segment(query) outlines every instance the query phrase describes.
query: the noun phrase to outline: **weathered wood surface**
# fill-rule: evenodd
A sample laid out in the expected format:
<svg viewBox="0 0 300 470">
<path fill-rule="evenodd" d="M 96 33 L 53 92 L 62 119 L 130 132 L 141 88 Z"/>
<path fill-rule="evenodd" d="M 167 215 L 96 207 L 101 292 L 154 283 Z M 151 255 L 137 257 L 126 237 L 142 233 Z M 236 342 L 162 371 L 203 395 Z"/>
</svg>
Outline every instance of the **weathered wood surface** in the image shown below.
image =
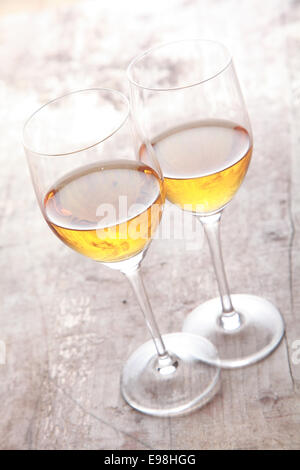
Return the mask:
<svg viewBox="0 0 300 470">
<path fill-rule="evenodd" d="M 300 339 L 300 163 L 300 2 L 273 0 L 218 0 L 121 1 L 82 1 L 75 5 L 33 13 L 14 14 L 0 18 L 0 83 L 1 175 L 0 248 L 1 280 L 0 340 L 6 343 L 6 363 L 0 366 L 0 449 L 295 449 L 300 447 L 300 363 L 295 346 Z M 82 257 L 61 244 L 52 234 L 41 217 L 30 182 L 21 143 L 21 128 L 26 116 L 40 104 L 68 90 L 96 86 L 107 86 L 127 91 L 124 68 L 136 53 L 160 41 L 193 35 L 222 40 L 232 50 L 252 120 L 255 142 L 254 156 L 245 183 L 224 215 L 222 236 L 225 260 L 232 291 L 261 295 L 277 304 L 284 316 L 287 329 L 285 338 L 278 349 L 264 361 L 250 367 L 222 373 L 222 389 L 212 402 L 194 414 L 182 418 L 160 419 L 145 416 L 130 409 L 120 396 L 119 377 L 125 358 L 148 337 L 136 300 L 122 275 Z M 194 243 L 177 240 L 154 240 L 144 263 L 144 276 L 154 310 L 163 332 L 179 331 L 186 314 L 199 303 L 216 295 L 217 289 L 206 243 L 200 243 L 196 252 Z"/>
</svg>

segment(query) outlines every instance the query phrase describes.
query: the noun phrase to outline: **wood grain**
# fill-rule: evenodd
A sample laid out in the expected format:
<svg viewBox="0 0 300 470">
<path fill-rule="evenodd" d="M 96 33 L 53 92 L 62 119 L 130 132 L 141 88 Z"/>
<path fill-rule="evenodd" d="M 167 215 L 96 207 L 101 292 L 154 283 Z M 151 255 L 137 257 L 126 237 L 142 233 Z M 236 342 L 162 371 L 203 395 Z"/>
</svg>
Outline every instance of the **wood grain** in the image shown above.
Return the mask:
<svg viewBox="0 0 300 470">
<path fill-rule="evenodd" d="M 300 365 L 296 359 L 295 341 L 300 340 L 300 192 L 300 78 L 300 1 L 261 0 L 201 0 L 177 0 L 144 2 L 111 0 L 110 2 L 84 1 L 74 5 L 35 13 L 23 13 L 0 17 L 0 60 L 2 65 L 0 85 L 1 109 L 0 113 L 1 205 L 0 217 L 1 279 L 0 339 L 6 343 L 6 363 L 0 366 L 0 449 L 297 449 L 300 444 Z M 51 233 L 43 220 L 36 203 L 21 144 L 21 131 L 25 118 L 40 104 L 71 89 L 105 85 L 128 93 L 124 68 L 134 55 L 155 43 L 178 37 L 200 36 L 220 40 L 232 50 L 252 122 L 254 134 L 254 156 L 244 185 L 224 214 L 222 237 L 225 261 L 232 291 L 261 295 L 278 305 L 285 319 L 286 335 L 279 348 L 265 360 L 250 367 L 222 373 L 222 389 L 212 402 L 194 414 L 182 418 L 160 419 L 145 416 L 129 408 L 120 397 L 119 378 L 124 359 L 148 337 L 136 300 L 122 275 L 82 257 L 61 244 Z M 154 240 L 145 260 L 143 269 L 145 281 L 162 332 L 180 331 L 184 317 L 199 303 L 216 295 L 217 289 L 207 245 L 199 236 L 199 244 L 182 240 Z"/>
</svg>

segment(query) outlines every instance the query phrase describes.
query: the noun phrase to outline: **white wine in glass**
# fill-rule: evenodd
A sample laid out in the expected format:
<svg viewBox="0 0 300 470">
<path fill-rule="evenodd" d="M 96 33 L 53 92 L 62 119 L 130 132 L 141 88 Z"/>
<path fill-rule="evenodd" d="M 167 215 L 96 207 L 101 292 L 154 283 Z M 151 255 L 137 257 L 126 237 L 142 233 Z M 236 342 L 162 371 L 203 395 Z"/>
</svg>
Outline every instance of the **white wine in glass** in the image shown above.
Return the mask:
<svg viewBox="0 0 300 470">
<path fill-rule="evenodd" d="M 230 295 L 223 262 L 220 241 L 220 219 L 223 210 L 235 195 L 244 179 L 252 156 L 253 140 L 250 122 L 231 56 L 223 45 L 214 41 L 193 39 L 173 42 L 154 47 L 135 58 L 127 68 L 134 119 L 143 143 L 140 155 L 147 147 L 151 147 L 159 162 L 164 176 L 167 199 L 182 209 L 192 213 L 202 223 L 209 245 L 218 284 L 220 296 L 199 306 L 186 318 L 183 328 L 185 332 L 197 333 L 209 339 L 217 348 L 221 367 L 233 368 L 251 364 L 267 356 L 279 343 L 284 333 L 284 323 L 279 311 L 273 304 L 262 298 L 251 295 Z"/>
<path fill-rule="evenodd" d="M 135 409 L 148 414 L 160 416 L 170 416 L 189 412 L 203 405 L 212 398 L 218 389 L 220 368 L 208 364 L 210 360 L 217 361 L 216 349 L 210 342 L 195 335 L 177 333 L 161 336 L 142 281 L 140 266 L 160 221 L 165 199 L 165 189 L 162 172 L 156 159 L 147 150 L 141 155 L 134 149 L 140 147 L 138 136 L 134 134 L 129 114 L 129 103 L 125 96 L 116 91 L 107 89 L 90 89 L 69 93 L 48 103 L 35 112 L 24 125 L 23 140 L 33 184 L 42 213 L 49 227 L 60 240 L 79 253 L 125 274 L 136 294 L 152 339 L 143 345 L 130 356 L 123 369 L 121 376 L 121 391 L 125 400 Z"/>
<path fill-rule="evenodd" d="M 212 120 L 187 124 L 181 127 L 173 129 L 155 139 L 152 144 L 159 160 L 163 172 L 167 196 L 168 200 L 182 208 L 198 214 L 204 214 L 218 211 L 230 201 L 242 182 L 249 166 L 252 153 L 252 139 L 246 130 L 234 123 L 227 121 Z M 200 163 L 198 157 L 201 152 L 201 158 Z"/>
<path fill-rule="evenodd" d="M 140 253 L 150 242 L 154 233 L 160 222 L 164 200 L 164 191 L 162 181 L 153 169 L 139 162 L 121 160 L 113 163 L 92 164 L 75 171 L 56 183 L 54 187 L 49 190 L 45 197 L 43 207 L 44 216 L 50 227 L 59 238 L 70 247 L 90 258 L 103 262 L 113 262 L 125 260 Z M 111 207 L 111 213 L 106 215 L 105 220 L 99 220 L 99 204 L 104 204 Z M 119 200 L 125 197 L 131 213 L 120 214 Z"/>
</svg>

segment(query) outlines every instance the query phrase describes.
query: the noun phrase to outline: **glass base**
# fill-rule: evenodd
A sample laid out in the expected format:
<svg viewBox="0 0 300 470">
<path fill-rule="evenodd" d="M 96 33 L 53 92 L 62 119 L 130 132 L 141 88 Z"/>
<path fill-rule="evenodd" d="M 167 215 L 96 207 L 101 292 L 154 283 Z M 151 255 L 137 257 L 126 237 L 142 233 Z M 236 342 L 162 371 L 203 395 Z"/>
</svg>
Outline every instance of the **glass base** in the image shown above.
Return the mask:
<svg viewBox="0 0 300 470">
<path fill-rule="evenodd" d="M 242 367 L 256 362 L 264 358 L 274 350 L 281 340 L 284 334 L 284 323 L 281 315 L 277 308 L 267 300 L 256 296 L 239 294 L 231 296 L 232 303 L 237 314 L 226 317 L 221 317 L 222 312 L 220 298 L 216 298 L 208 301 L 199 306 L 189 314 L 184 323 L 183 327 L 183 331 L 187 333 L 200 334 L 213 343 L 217 349 L 219 357 L 217 363 L 221 368 L 233 368 Z M 216 363 L 212 359 L 211 364 Z M 239 318 L 241 322 L 239 326 Z"/>
<path fill-rule="evenodd" d="M 162 336 L 167 349 L 173 360 L 173 366 L 159 368 L 156 350 L 152 340 L 139 347 L 130 357 L 124 367 L 121 377 L 121 390 L 123 397 L 130 406 L 139 411 L 147 414 L 161 417 L 184 414 L 193 411 L 207 403 L 215 394 L 218 390 L 220 369 L 216 365 L 218 361 L 216 349 L 208 340 L 199 336 L 181 333 L 175 333 Z M 210 366 L 211 361 L 215 364 Z"/>
</svg>

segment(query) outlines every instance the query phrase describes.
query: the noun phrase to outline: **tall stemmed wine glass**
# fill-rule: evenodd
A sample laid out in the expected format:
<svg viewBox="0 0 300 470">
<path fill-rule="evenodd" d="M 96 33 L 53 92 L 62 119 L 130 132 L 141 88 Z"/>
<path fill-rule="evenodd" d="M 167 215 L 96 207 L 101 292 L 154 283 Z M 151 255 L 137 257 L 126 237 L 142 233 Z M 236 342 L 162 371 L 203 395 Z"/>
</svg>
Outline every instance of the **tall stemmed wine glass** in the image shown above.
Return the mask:
<svg viewBox="0 0 300 470">
<path fill-rule="evenodd" d="M 205 339 L 184 333 L 170 334 L 162 337 L 152 312 L 141 278 L 140 265 L 154 233 L 160 222 L 165 196 L 162 172 L 156 159 L 146 149 L 141 157 L 134 149 L 140 147 L 137 135 L 133 140 L 133 130 L 129 115 L 129 104 L 127 98 L 117 91 L 106 89 L 90 89 L 69 93 L 48 103 L 35 112 L 27 121 L 24 127 L 23 139 L 33 184 L 42 213 L 51 230 L 67 245 L 78 252 L 126 275 L 136 294 L 152 339 L 134 352 L 125 365 L 121 377 L 121 390 L 124 398 L 132 407 L 149 414 L 163 416 L 185 413 L 202 405 L 212 397 L 218 388 L 219 368 L 208 364 L 209 360 L 216 361 L 216 351 L 213 345 Z"/>
<path fill-rule="evenodd" d="M 233 197 L 244 179 L 251 159 L 253 142 L 249 119 L 231 56 L 223 45 L 210 40 L 192 39 L 172 42 L 155 47 L 143 53 L 133 60 L 127 70 L 130 87 L 134 120 L 146 145 L 141 148 L 151 147 L 159 162 L 164 176 L 167 199 L 182 209 L 188 211 L 199 219 L 202 224 L 208 241 L 219 289 L 220 297 L 206 302 L 195 309 L 185 320 L 183 330 L 187 332 L 200 333 L 217 346 L 221 366 L 231 368 L 253 363 L 269 354 L 279 344 L 284 332 L 283 320 L 277 308 L 268 301 L 253 295 L 230 295 L 222 258 L 220 242 L 220 221 L 223 210 Z"/>
</svg>

